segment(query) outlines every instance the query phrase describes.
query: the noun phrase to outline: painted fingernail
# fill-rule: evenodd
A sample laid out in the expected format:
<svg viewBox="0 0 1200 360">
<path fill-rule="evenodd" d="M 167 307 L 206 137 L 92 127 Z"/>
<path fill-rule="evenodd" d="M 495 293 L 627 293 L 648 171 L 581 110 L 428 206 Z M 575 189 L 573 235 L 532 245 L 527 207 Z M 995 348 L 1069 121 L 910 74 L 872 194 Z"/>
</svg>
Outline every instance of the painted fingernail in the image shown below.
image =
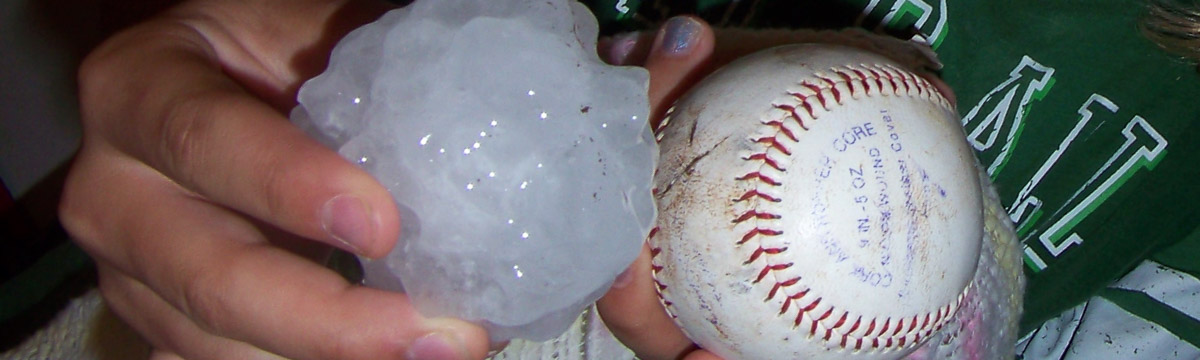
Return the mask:
<svg viewBox="0 0 1200 360">
<path fill-rule="evenodd" d="M 372 215 L 365 202 L 357 197 L 349 195 L 338 195 L 329 200 L 324 204 L 320 214 L 323 229 L 332 237 L 347 246 L 349 251 L 359 253 L 361 249 L 369 247 L 375 232 L 375 227 Z"/>
<path fill-rule="evenodd" d="M 672 54 L 684 54 L 690 51 L 694 46 L 701 30 L 701 24 L 691 17 L 680 16 L 672 18 L 666 23 L 663 38 L 660 46 L 663 51 Z"/>
<path fill-rule="evenodd" d="M 410 360 L 433 360 L 456 359 L 466 359 L 465 351 L 454 345 L 456 342 L 452 340 L 452 335 L 436 331 L 422 336 L 414 341 L 407 351 L 406 358 Z"/>
</svg>

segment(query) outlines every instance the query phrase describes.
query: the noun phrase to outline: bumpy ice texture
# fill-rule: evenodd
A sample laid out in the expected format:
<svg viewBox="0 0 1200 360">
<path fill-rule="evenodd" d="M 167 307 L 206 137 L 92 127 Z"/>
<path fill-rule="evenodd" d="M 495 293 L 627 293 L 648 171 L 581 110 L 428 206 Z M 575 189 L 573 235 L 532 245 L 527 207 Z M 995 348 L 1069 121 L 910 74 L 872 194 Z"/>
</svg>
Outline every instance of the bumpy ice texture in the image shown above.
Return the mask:
<svg viewBox="0 0 1200 360">
<path fill-rule="evenodd" d="M 634 259 L 656 216 L 650 188 L 658 151 L 647 123 L 647 74 L 643 69 L 607 66 L 596 55 L 597 24 L 591 13 L 577 2 L 564 0 L 419 0 L 347 35 L 334 49 L 328 69 L 302 86 L 292 120 L 307 132 L 370 172 L 391 191 L 402 212 L 403 235 L 395 249 L 384 259 L 365 261 L 366 284 L 377 288 L 405 291 L 425 316 L 450 316 L 476 322 L 488 329 L 493 340 L 552 338 L 565 330 L 585 306 L 597 299 Z"/>
</svg>

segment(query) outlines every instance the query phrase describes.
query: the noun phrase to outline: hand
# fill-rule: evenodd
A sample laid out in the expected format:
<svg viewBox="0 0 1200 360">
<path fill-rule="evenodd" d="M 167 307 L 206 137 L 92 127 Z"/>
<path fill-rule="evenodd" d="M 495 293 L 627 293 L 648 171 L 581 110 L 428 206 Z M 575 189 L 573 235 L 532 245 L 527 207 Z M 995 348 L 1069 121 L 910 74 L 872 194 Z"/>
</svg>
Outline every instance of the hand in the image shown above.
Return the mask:
<svg viewBox="0 0 1200 360">
<path fill-rule="evenodd" d="M 84 142 L 67 180 L 60 209 L 62 221 L 77 242 L 97 261 L 102 292 L 109 306 L 153 345 L 156 358 L 223 359 L 293 358 L 298 359 L 375 359 L 413 356 L 482 359 L 488 350 L 487 334 L 480 328 L 457 320 L 424 318 L 415 311 L 405 296 L 352 285 L 317 264 L 332 246 L 375 258 L 391 250 L 399 232 L 399 216 L 388 192 L 367 174 L 303 134 L 285 119 L 301 82 L 322 70 L 332 45 L 349 30 L 376 18 L 389 8 L 382 2 L 347 0 L 250 1 L 233 0 L 195 0 L 182 3 L 159 16 L 110 38 L 86 59 L 79 73 Z"/>
<path fill-rule="evenodd" d="M 678 17 L 670 19 L 658 33 L 636 33 L 623 35 L 599 42 L 601 55 L 612 63 L 642 65 L 650 71 L 651 127 L 656 127 L 671 104 L 696 81 L 715 67 L 711 63 L 715 41 L 712 29 L 701 20 L 689 17 Z M 695 346 L 669 317 L 659 302 L 650 272 L 650 249 L 644 245 L 641 253 L 628 270 L 619 277 L 606 295 L 596 304 L 605 323 L 613 334 L 642 359 L 720 359 L 714 355 Z"/>
</svg>

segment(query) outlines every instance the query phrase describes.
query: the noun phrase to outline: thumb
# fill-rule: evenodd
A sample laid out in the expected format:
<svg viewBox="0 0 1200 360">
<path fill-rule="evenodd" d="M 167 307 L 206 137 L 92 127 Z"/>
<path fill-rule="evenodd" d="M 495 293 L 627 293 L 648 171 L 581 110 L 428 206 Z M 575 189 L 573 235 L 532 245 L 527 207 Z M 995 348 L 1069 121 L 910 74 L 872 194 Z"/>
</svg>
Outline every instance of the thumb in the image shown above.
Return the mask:
<svg viewBox="0 0 1200 360">
<path fill-rule="evenodd" d="M 705 67 L 713 52 L 715 37 L 711 28 L 700 19 L 689 16 L 678 16 L 668 20 L 656 36 L 644 65 L 650 74 L 649 94 L 650 114 L 652 128 L 657 128 L 666 111 L 677 98 L 705 73 Z"/>
</svg>

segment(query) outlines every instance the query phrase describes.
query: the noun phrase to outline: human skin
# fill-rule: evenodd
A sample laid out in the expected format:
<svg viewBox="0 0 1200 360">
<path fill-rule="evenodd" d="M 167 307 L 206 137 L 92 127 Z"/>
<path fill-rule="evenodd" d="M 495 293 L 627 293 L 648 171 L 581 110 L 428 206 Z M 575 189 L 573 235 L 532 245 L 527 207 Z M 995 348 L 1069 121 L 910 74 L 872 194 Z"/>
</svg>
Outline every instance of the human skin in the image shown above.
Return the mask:
<svg viewBox="0 0 1200 360">
<path fill-rule="evenodd" d="M 416 312 L 404 295 L 354 286 L 319 264 L 334 246 L 367 257 L 380 257 L 394 247 L 401 220 L 385 189 L 367 174 L 298 131 L 286 118 L 301 82 L 323 70 L 331 46 L 347 32 L 376 18 L 391 7 L 384 2 L 345 0 L 188 0 L 107 40 L 86 58 L 79 75 L 84 139 L 65 186 L 59 215 L 72 236 L 97 262 L 102 293 L 110 307 L 153 345 L 155 359 L 273 359 L 483 358 L 490 348 L 484 330 L 455 319 L 426 319 Z M 709 26 L 687 17 L 656 32 L 603 41 L 599 53 L 610 62 L 643 66 L 650 71 L 650 102 L 655 120 L 686 87 L 720 63 L 709 64 L 717 40 Z M 612 331 L 643 359 L 716 358 L 693 345 L 665 314 L 653 292 L 646 250 L 599 305 Z M 727 49 L 725 59 L 739 54 Z"/>
<path fill-rule="evenodd" d="M 332 45 L 346 33 L 391 9 L 387 3 L 363 0 L 195 0 L 183 2 L 106 40 L 86 58 L 78 74 L 84 141 L 68 175 L 59 216 L 74 240 L 96 260 L 102 293 L 109 307 L 154 346 L 154 359 L 274 359 L 483 358 L 490 349 L 484 329 L 455 319 L 421 317 L 404 295 L 353 285 L 320 264 L 333 247 L 370 257 L 382 257 L 395 245 L 401 220 L 386 190 L 365 172 L 303 134 L 285 118 L 301 82 L 322 70 Z M 650 71 L 652 112 L 663 113 L 663 105 L 686 84 L 711 49 L 711 37 L 697 46 L 669 51 L 653 49 L 641 64 Z"/>
</svg>

